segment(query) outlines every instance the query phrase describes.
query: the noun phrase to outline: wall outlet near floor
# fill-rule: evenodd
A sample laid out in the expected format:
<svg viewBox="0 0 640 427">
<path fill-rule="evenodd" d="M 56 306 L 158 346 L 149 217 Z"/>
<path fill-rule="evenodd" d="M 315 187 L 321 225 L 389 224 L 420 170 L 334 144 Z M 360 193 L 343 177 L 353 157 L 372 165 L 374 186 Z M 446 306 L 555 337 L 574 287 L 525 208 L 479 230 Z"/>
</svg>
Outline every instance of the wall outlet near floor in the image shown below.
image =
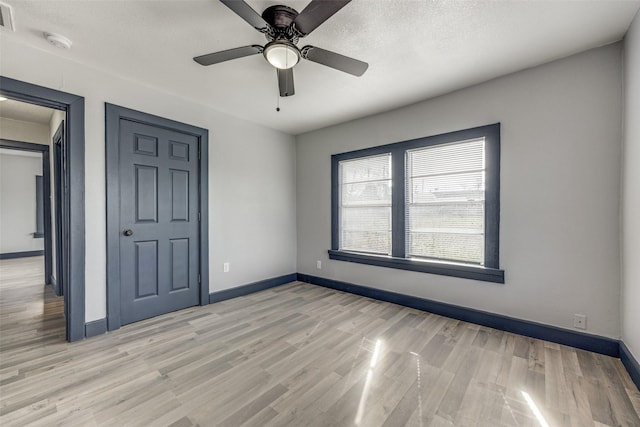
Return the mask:
<svg viewBox="0 0 640 427">
<path fill-rule="evenodd" d="M 230 264 L 229 262 L 225 262 L 223 265 L 223 272 L 227 273 L 228 272 L 230 271 Z"/>
<path fill-rule="evenodd" d="M 322 264 L 321 260 L 317 260 L 317 269 L 321 269 L 322 268 Z"/>
<path fill-rule="evenodd" d="M 587 317 L 586 315 L 582 314 L 574 314 L 574 327 L 580 329 L 586 329 Z"/>
</svg>

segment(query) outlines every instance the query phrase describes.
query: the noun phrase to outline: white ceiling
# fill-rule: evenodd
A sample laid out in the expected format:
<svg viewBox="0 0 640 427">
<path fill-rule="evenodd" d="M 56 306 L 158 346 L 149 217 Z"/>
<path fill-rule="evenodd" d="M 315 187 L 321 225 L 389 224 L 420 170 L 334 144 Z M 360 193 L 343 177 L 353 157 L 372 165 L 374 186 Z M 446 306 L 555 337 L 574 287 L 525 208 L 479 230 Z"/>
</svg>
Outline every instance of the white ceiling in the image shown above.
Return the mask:
<svg viewBox="0 0 640 427">
<path fill-rule="evenodd" d="M 196 64 L 191 57 L 250 44 L 265 44 L 264 37 L 217 0 L 75 1 L 2 0 L 13 6 L 17 32 L 2 31 L 2 36 L 16 38 L 20 42 L 38 46 L 79 62 L 98 67 L 194 100 L 226 113 L 293 134 L 300 133 L 409 104 L 621 39 L 640 6 L 640 1 L 556 1 L 354 0 L 299 43 L 300 47 L 311 44 L 368 62 L 370 67 L 363 77 L 358 78 L 304 60 L 294 68 L 296 96 L 280 99 L 281 112 L 275 112 L 278 91 L 275 71 L 258 55 L 206 67 Z M 42 37 L 42 31 L 60 33 L 73 41 L 71 51 L 61 50 L 47 44 Z M 259 14 L 270 5 L 284 3 L 301 11 L 309 0 L 247 1 Z"/>
<path fill-rule="evenodd" d="M 48 125 L 54 110 L 49 108 L 9 99 L 0 102 L 0 117 L 9 119 Z"/>
</svg>

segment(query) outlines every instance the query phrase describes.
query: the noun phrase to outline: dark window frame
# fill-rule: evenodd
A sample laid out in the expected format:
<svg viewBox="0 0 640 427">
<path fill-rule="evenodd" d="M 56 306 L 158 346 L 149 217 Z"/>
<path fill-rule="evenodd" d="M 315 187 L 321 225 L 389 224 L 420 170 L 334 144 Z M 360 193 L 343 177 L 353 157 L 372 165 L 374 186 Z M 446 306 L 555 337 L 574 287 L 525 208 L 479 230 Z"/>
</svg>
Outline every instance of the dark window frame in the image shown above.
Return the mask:
<svg viewBox="0 0 640 427">
<path fill-rule="evenodd" d="M 421 272 L 486 281 L 504 284 L 504 271 L 499 268 L 500 173 L 500 123 L 488 125 L 405 141 L 332 155 L 331 174 L 331 248 L 329 252 L 329 259 Z M 424 259 L 405 258 L 405 210 L 406 152 L 409 150 L 467 140 L 477 138 L 485 138 L 485 167 L 486 171 L 485 206 L 485 265 L 480 265 Z M 339 190 L 339 162 L 386 153 L 392 153 L 392 185 L 394 190 L 392 194 L 392 256 L 366 254 L 339 250 L 340 223 Z"/>
</svg>

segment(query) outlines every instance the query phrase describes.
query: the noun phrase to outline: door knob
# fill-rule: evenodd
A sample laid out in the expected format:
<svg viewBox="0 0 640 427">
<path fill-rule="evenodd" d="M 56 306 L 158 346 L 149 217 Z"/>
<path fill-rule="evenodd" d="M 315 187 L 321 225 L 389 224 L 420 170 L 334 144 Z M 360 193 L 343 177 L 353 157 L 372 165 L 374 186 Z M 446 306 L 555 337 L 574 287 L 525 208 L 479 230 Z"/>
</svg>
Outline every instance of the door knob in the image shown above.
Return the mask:
<svg viewBox="0 0 640 427">
<path fill-rule="evenodd" d="M 127 229 L 123 231 L 123 235 L 128 236 L 129 236 L 133 235 L 133 231 L 131 229 Z"/>
</svg>

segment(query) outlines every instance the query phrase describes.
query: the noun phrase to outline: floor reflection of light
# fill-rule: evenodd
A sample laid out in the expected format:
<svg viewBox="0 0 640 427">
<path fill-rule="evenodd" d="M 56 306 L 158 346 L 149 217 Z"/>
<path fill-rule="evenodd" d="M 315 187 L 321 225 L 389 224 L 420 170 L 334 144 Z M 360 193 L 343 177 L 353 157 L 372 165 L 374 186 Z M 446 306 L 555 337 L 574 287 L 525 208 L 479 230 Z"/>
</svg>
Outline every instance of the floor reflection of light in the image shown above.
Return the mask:
<svg viewBox="0 0 640 427">
<path fill-rule="evenodd" d="M 375 345 L 371 361 L 370 366 L 370 368 L 374 368 L 377 362 L 379 355 L 381 343 L 381 340 L 377 340 Z"/>
<path fill-rule="evenodd" d="M 423 424 L 422 420 L 423 418 L 422 401 L 421 378 L 421 374 L 420 357 L 418 353 L 414 352 L 410 352 L 411 355 L 415 356 L 416 360 L 417 380 L 417 389 L 418 393 L 417 394 L 418 401 L 419 421 L 421 427 Z"/>
<path fill-rule="evenodd" d="M 539 423 L 542 427 L 549 427 L 549 425 L 545 419 L 541 412 L 533 400 L 527 392 L 523 391 L 521 393 L 537 419 Z"/>
<path fill-rule="evenodd" d="M 378 339 L 375 344 L 366 378 L 361 397 L 358 407 L 358 409 L 354 423 L 356 425 L 360 425 L 364 414 L 364 410 L 370 387 L 373 376 L 374 369 L 377 363 L 382 345 L 382 341 Z"/>
</svg>

